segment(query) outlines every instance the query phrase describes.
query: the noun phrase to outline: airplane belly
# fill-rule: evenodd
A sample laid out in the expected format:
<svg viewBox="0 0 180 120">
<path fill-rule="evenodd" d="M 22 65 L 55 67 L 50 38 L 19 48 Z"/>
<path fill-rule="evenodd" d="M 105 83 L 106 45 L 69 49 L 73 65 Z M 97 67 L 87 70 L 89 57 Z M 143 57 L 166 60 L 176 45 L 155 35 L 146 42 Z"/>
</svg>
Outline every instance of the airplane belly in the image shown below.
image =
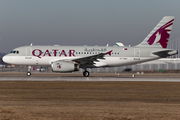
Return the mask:
<svg viewBox="0 0 180 120">
<path fill-rule="evenodd" d="M 31 60 L 28 56 L 28 58 L 26 58 L 23 56 L 5 56 L 4 58 L 3 56 L 3 61 L 9 64 L 18 65 L 23 65 L 28 63 L 26 62 L 30 62 L 30 65 L 32 61 Z"/>
<path fill-rule="evenodd" d="M 38 59 L 34 57 L 28 56 L 21 56 L 20 60 L 19 61 L 19 65 L 38 65 Z"/>
<path fill-rule="evenodd" d="M 107 64 L 107 66 L 111 67 L 120 66 L 130 65 L 144 62 L 151 60 L 154 60 L 159 58 L 157 57 L 140 57 L 140 59 L 136 60 L 138 59 L 134 59 L 134 57 L 108 57 L 104 60 L 100 60 L 103 62 Z"/>
<path fill-rule="evenodd" d="M 40 65 L 47 65 L 45 66 L 50 65 L 48 61 L 49 60 L 44 59 L 40 59 L 36 57 L 28 56 L 7 56 L 3 58 L 3 62 L 4 61 L 9 64 L 18 65 L 33 65 L 31 66 Z"/>
<path fill-rule="evenodd" d="M 125 64 L 129 64 L 133 63 L 133 58 L 128 57 L 130 58 L 125 57 L 127 58 L 113 57 L 107 57 L 104 62 L 108 65 L 107 66 L 111 67 L 118 66 L 124 66 Z"/>
</svg>

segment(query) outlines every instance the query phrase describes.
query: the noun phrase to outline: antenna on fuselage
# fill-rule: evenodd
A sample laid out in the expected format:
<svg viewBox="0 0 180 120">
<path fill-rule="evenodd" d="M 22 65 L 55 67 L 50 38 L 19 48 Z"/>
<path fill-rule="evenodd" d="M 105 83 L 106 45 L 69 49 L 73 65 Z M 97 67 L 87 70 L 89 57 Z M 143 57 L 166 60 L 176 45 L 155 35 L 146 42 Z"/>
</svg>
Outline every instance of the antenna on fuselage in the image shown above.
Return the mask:
<svg viewBox="0 0 180 120">
<path fill-rule="evenodd" d="M 29 45 L 32 46 L 34 44 L 32 43 Z"/>
</svg>

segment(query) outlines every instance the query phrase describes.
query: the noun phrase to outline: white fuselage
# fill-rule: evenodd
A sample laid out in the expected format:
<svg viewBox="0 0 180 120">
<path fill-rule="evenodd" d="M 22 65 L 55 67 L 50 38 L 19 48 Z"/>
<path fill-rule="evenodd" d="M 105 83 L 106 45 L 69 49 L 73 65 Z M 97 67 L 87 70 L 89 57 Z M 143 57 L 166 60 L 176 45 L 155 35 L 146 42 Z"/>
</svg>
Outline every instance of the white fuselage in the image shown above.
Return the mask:
<svg viewBox="0 0 180 120">
<path fill-rule="evenodd" d="M 80 62 L 80 64 L 85 64 L 87 68 L 90 67 L 90 68 L 97 67 L 108 67 L 121 66 L 135 64 L 152 60 L 160 58 L 159 56 L 152 55 L 151 53 L 151 49 L 148 50 L 143 48 L 129 47 L 120 47 L 90 46 L 41 46 L 23 46 L 25 47 L 20 47 L 15 49 L 10 53 L 3 57 L 3 61 L 10 64 L 19 65 L 40 66 L 50 66 L 52 62 L 60 60 L 68 61 L 70 60 L 75 61 L 76 59 L 80 59 L 85 57 L 90 56 L 96 55 L 101 53 L 105 53 L 112 50 L 111 54 L 110 55 L 108 54 L 106 55 L 102 58 L 96 58 L 96 60 L 94 60 L 92 64 L 86 64 L 87 63 L 88 59 L 87 58 L 84 62 L 83 58 Z M 86 63 L 82 63 L 85 62 L 87 62 Z"/>
</svg>

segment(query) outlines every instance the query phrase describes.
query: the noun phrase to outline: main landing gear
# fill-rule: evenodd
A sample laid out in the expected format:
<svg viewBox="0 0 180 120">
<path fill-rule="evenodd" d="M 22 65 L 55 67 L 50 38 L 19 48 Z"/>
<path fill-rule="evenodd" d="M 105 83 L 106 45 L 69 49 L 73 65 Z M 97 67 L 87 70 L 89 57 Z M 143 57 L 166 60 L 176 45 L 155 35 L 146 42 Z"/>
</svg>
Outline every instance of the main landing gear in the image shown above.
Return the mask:
<svg viewBox="0 0 180 120">
<path fill-rule="evenodd" d="M 83 73 L 84 77 L 87 77 L 91 74 L 89 72 L 85 70 Z"/>
<path fill-rule="evenodd" d="M 27 76 L 31 76 L 31 66 L 28 66 L 28 69 L 26 74 Z"/>
</svg>

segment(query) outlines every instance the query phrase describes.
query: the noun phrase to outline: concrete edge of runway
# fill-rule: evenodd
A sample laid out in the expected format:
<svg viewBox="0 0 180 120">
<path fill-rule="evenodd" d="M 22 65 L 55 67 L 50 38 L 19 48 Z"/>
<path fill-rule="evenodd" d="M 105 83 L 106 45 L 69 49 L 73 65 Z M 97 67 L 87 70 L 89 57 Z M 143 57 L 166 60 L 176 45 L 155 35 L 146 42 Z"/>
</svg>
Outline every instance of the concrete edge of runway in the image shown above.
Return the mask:
<svg viewBox="0 0 180 120">
<path fill-rule="evenodd" d="M 179 73 L 143 73 L 145 74 L 129 73 L 93 73 L 89 76 L 91 77 L 83 77 L 82 73 L 59 73 L 61 74 L 55 73 L 32 73 L 32 75 L 30 76 L 26 76 L 26 73 L 11 73 L 7 72 L 9 73 L 0 73 L 0 81 L 142 81 L 161 82 L 180 82 L 179 76 L 180 77 Z"/>
<path fill-rule="evenodd" d="M 180 73 L 178 72 L 153 72 L 155 73 L 147 72 L 148 73 L 144 72 L 122 72 L 120 73 L 90 73 L 90 76 L 88 77 L 101 76 L 152 76 L 163 77 L 165 76 L 170 77 L 168 76 L 173 77 L 180 77 Z M 83 73 L 78 72 L 68 73 L 54 73 L 38 72 L 32 72 L 32 76 L 83 76 Z M 26 76 L 26 72 L 0 72 L 0 76 L 9 75 L 19 76 L 23 75 L 21 76 Z"/>
</svg>

